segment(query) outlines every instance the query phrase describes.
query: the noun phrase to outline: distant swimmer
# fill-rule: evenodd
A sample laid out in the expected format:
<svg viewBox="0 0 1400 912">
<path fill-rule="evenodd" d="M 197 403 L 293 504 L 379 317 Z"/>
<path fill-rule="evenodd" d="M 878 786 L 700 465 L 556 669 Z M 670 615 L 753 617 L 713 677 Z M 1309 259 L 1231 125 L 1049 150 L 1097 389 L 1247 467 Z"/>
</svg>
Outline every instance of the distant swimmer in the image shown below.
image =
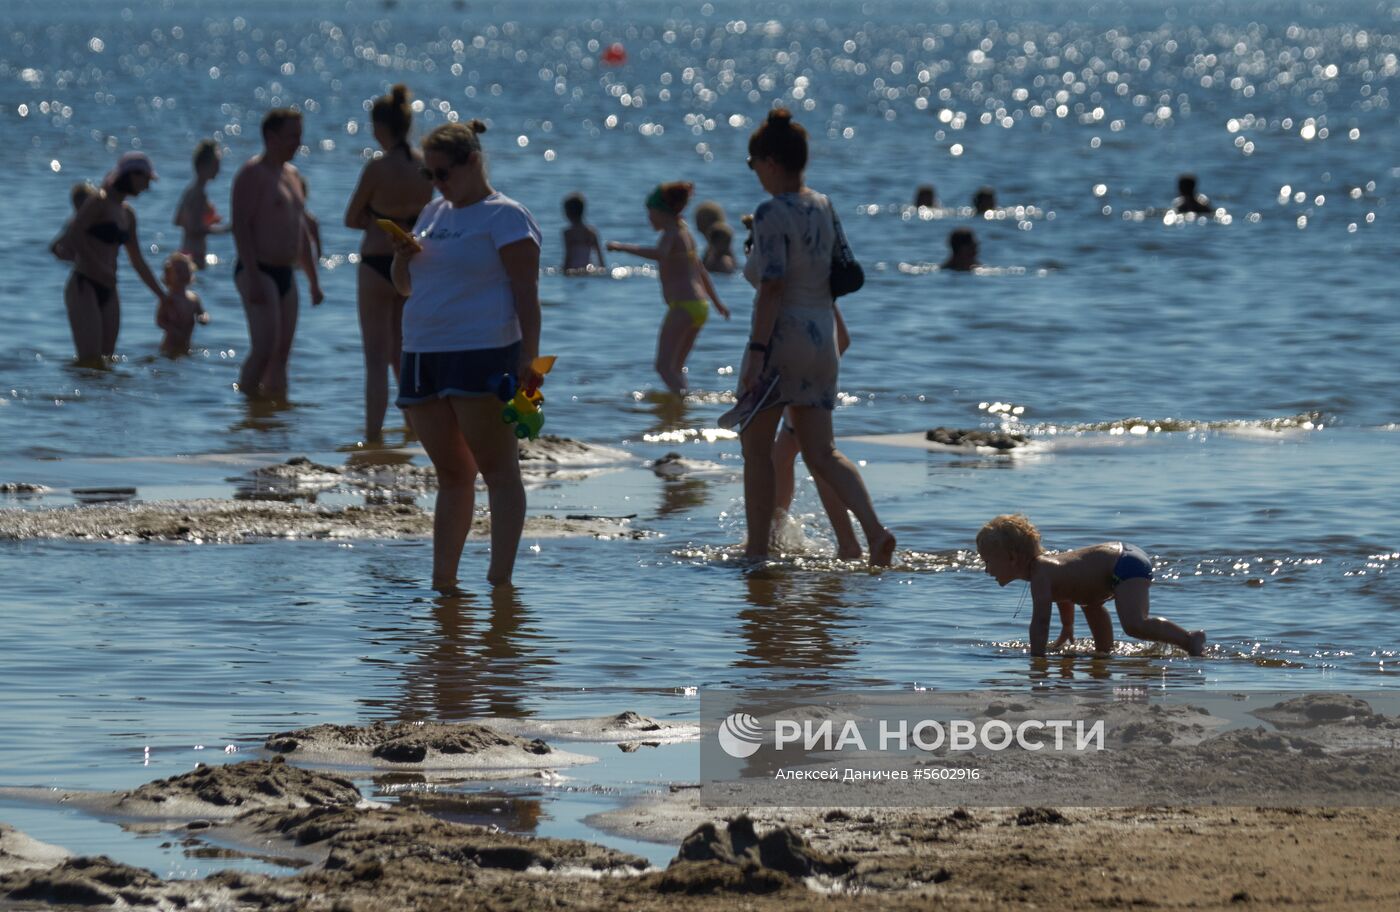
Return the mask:
<svg viewBox="0 0 1400 912">
<path fill-rule="evenodd" d="M 934 186 L 930 184 L 919 185 L 916 191 L 914 202 L 915 207 L 922 208 L 935 208 L 939 205 L 936 190 Z"/>
<path fill-rule="evenodd" d="M 719 222 L 712 226 L 707 236 L 708 244 L 703 260 L 705 268 L 711 273 L 728 274 L 735 272 L 738 266 L 732 251 L 733 230 L 727 223 Z"/>
<path fill-rule="evenodd" d="M 968 272 L 981 265 L 978 257 L 979 247 L 974 233 L 971 229 L 963 227 L 952 230 L 948 237 L 950 253 L 947 259 L 939 267 L 944 270 Z"/>
<path fill-rule="evenodd" d="M 141 195 L 157 177 L 150 159 L 144 152 L 132 151 L 122 155 L 99 189 L 78 185 L 70 196 L 77 210 L 49 249 L 59 258 L 72 263 L 72 271 L 63 295 L 79 364 L 98 367 L 114 355 L 120 324 L 120 303 L 117 284 L 118 253 L 124 249 L 135 271 L 164 307 L 167 295 L 145 260 L 138 240 L 136 215 L 129 199 Z"/>
<path fill-rule="evenodd" d="M 250 349 L 240 371 L 238 389 L 248 396 L 283 400 L 287 390 L 287 371 L 298 318 L 298 295 L 294 273 L 300 264 L 311 279 L 309 290 L 315 305 L 323 299 L 316 275 L 311 229 L 306 217 L 304 191 L 296 169 L 290 163 L 300 147 L 302 138 L 302 116 L 298 110 L 283 108 L 271 110 L 262 121 L 263 152 L 242 165 L 233 182 L 231 211 L 232 231 L 238 257 L 233 274 L 248 320 Z"/>
<path fill-rule="evenodd" d="M 562 205 L 565 216 L 569 223 L 562 233 L 565 253 L 563 268 L 566 273 L 583 273 L 592 270 L 596 255 L 597 269 L 606 269 L 606 262 L 597 230 L 584 221 L 586 202 L 583 194 L 575 192 L 565 197 Z"/>
<path fill-rule="evenodd" d="M 184 191 L 174 213 L 172 223 L 182 229 L 181 251 L 189 256 L 197 269 L 205 269 L 207 257 L 207 239 L 210 235 L 228 232 L 228 228 L 207 195 L 207 186 L 219 174 L 221 166 L 221 152 L 219 144 L 210 138 L 198 142 L 193 157 L 194 178 Z"/>
<path fill-rule="evenodd" d="M 1173 207 L 1176 212 L 1182 214 L 1213 214 L 1214 210 L 1208 198 L 1197 192 L 1197 178 L 1192 174 L 1183 174 L 1178 177 L 1178 195 L 1173 203 Z"/>
<path fill-rule="evenodd" d="M 727 221 L 723 207 L 717 201 L 707 200 L 698 204 L 695 209 L 694 220 L 695 227 L 699 235 L 708 239 L 710 232 L 715 225 L 723 223 Z"/>
<path fill-rule="evenodd" d="M 1040 534 L 1024 515 L 1000 515 L 989 522 L 977 533 L 976 547 L 985 565 L 985 572 L 1003 586 L 1014 580 L 1028 580 L 1033 605 L 1029 634 L 1030 651 L 1033 656 L 1045 656 L 1053 606 L 1058 608 L 1062 630 L 1051 648 L 1059 648 L 1073 641 L 1074 606 L 1081 605 L 1099 653 L 1113 650 L 1113 629 L 1104 603 L 1112 599 L 1125 634 L 1140 639 L 1172 644 L 1197 657 L 1203 654 L 1207 636 L 1204 630 L 1187 631 L 1175 623 L 1149 614 L 1149 589 L 1154 575 L 1151 560 L 1141 548 L 1124 542 L 1107 542 L 1066 552 L 1048 553 L 1042 549 Z"/>
<path fill-rule="evenodd" d="M 389 376 L 399 377 L 402 348 L 402 318 L 405 299 L 395 288 L 392 276 L 394 248 L 390 235 L 377 221 L 382 218 L 403 230 L 412 233 L 422 210 L 433 198 L 432 182 L 423 174 L 423 155 L 410 144 L 413 111 L 408 88 L 399 83 L 386 95 L 375 98 L 370 107 L 371 132 L 381 148 L 364 167 L 347 206 L 344 221 L 346 227 L 363 232 L 357 276 L 357 305 L 365 371 L 364 388 L 365 409 L 364 428 L 366 442 L 380 441 L 390 393 Z"/>
<path fill-rule="evenodd" d="M 190 289 L 195 277 L 195 262 L 188 254 L 177 252 L 167 258 L 164 268 L 164 278 L 168 294 L 169 303 L 157 311 L 157 324 L 164 332 L 160 352 L 170 357 L 177 357 L 187 354 L 191 347 L 193 332 L 196 324 L 206 324 L 211 322 L 199 296 Z"/>
<path fill-rule="evenodd" d="M 696 251 L 696 245 L 681 216 L 694 188 L 689 182 L 674 182 L 656 186 L 648 196 L 645 203 L 650 225 L 661 234 L 655 247 L 608 241 L 608 249 L 658 261 L 662 295 L 667 305 L 658 340 L 654 367 L 670 391 L 683 397 L 687 391 L 685 364 L 701 328 L 707 322 L 711 303 L 726 320 L 731 314 L 720 300 L 708 273 Z"/>
<path fill-rule="evenodd" d="M 998 207 L 994 188 L 984 185 L 977 190 L 973 198 L 973 207 L 977 215 L 984 215 L 988 212 L 993 211 Z"/>
</svg>

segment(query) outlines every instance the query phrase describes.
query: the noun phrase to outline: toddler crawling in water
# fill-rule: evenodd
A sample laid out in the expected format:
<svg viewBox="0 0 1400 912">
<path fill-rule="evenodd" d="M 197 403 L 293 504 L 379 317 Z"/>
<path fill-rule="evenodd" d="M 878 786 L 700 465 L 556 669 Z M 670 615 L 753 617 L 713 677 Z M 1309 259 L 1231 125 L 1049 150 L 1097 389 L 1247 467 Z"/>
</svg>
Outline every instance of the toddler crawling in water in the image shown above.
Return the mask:
<svg viewBox="0 0 1400 912">
<path fill-rule="evenodd" d="M 976 545 L 988 573 L 1002 586 L 1016 579 L 1029 581 L 1033 607 L 1029 635 L 1031 655 L 1045 656 L 1052 604 L 1059 608 L 1062 630 L 1052 648 L 1059 648 L 1073 639 L 1074 607 L 1081 605 L 1099 652 L 1111 652 L 1113 644 L 1112 624 L 1104 605 L 1112 599 L 1124 631 L 1128 636 L 1172 644 L 1197 657 L 1203 654 L 1206 638 L 1204 630 L 1187 631 L 1169 620 L 1149 616 L 1149 589 L 1153 576 L 1151 561 L 1139 547 L 1123 542 L 1108 542 L 1050 555 L 1042 550 L 1039 532 L 1024 515 L 1001 515 L 988 522 L 977 534 Z"/>
</svg>

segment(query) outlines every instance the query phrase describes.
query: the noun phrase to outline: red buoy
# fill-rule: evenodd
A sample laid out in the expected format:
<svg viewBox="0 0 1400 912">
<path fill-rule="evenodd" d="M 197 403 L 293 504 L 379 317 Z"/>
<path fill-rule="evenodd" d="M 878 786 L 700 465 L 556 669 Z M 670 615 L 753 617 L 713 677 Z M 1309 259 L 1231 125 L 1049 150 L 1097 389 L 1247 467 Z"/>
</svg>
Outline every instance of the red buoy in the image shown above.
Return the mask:
<svg viewBox="0 0 1400 912">
<path fill-rule="evenodd" d="M 600 58 L 603 63 L 610 66 L 619 66 L 625 64 L 627 60 L 627 54 L 624 46 L 620 43 L 614 43 L 610 45 L 601 53 Z"/>
</svg>

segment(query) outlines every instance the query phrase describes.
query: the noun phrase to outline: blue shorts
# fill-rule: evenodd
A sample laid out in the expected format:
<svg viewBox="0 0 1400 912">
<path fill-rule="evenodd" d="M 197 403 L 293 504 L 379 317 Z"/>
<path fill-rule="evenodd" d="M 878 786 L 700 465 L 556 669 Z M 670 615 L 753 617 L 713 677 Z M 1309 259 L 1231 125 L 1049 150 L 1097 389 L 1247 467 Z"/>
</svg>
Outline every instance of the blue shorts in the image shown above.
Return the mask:
<svg viewBox="0 0 1400 912">
<path fill-rule="evenodd" d="M 514 375 L 519 363 L 521 343 L 516 342 L 500 348 L 449 352 L 406 352 L 402 354 L 398 396 L 395 405 L 401 408 L 449 397 L 471 397 L 485 395 L 498 395 L 514 387 Z M 503 386 L 504 377 L 512 378 Z"/>
<path fill-rule="evenodd" d="M 1113 589 L 1123 582 L 1130 579 L 1141 578 L 1151 581 L 1153 577 L 1153 570 L 1151 561 L 1147 554 L 1140 547 L 1124 542 L 1120 544 L 1123 552 L 1114 566 L 1111 583 Z"/>
</svg>

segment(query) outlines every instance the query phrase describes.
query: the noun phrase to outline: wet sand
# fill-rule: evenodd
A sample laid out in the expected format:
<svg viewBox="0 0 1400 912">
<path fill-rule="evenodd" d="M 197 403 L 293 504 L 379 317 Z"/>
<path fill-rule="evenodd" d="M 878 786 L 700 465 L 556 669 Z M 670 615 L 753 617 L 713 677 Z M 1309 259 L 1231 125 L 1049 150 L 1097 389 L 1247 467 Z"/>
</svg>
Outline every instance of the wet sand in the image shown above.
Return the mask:
<svg viewBox="0 0 1400 912">
<path fill-rule="evenodd" d="M 1400 821 L 1392 809 L 1252 807 L 721 808 L 706 807 L 691 783 L 673 782 L 634 804 L 588 818 L 597 829 L 677 845 L 674 860 L 660 869 L 636 855 L 573 839 L 532 837 L 441 819 L 411 805 L 388 806 L 364 800 L 351 782 L 334 773 L 296 765 L 281 756 L 195 770 L 120 793 L 30 792 L 27 799 L 75 806 L 111 821 L 165 832 L 193 850 L 272 860 L 297 871 L 286 876 L 226 871 L 193 881 L 163 881 L 154 873 L 100 857 L 74 858 L 0 826 L 0 901 L 47 909 L 112 905 L 269 909 L 641 909 L 859 909 L 1130 908 L 1393 909 L 1400 900 Z M 491 764 L 502 749 L 538 758 L 569 757 L 543 741 L 471 723 L 433 726 L 325 726 L 271 735 L 267 747 L 314 766 L 341 760 L 352 746 L 368 756 L 415 734 L 468 769 Z M 500 729 L 539 730 L 599 740 L 691 732 L 628 712 L 596 719 L 504 723 Z M 1287 705 L 1272 714 L 1304 730 L 1365 722 L 1356 706 L 1332 699 Z M 397 746 L 373 765 L 400 768 Z"/>
</svg>

